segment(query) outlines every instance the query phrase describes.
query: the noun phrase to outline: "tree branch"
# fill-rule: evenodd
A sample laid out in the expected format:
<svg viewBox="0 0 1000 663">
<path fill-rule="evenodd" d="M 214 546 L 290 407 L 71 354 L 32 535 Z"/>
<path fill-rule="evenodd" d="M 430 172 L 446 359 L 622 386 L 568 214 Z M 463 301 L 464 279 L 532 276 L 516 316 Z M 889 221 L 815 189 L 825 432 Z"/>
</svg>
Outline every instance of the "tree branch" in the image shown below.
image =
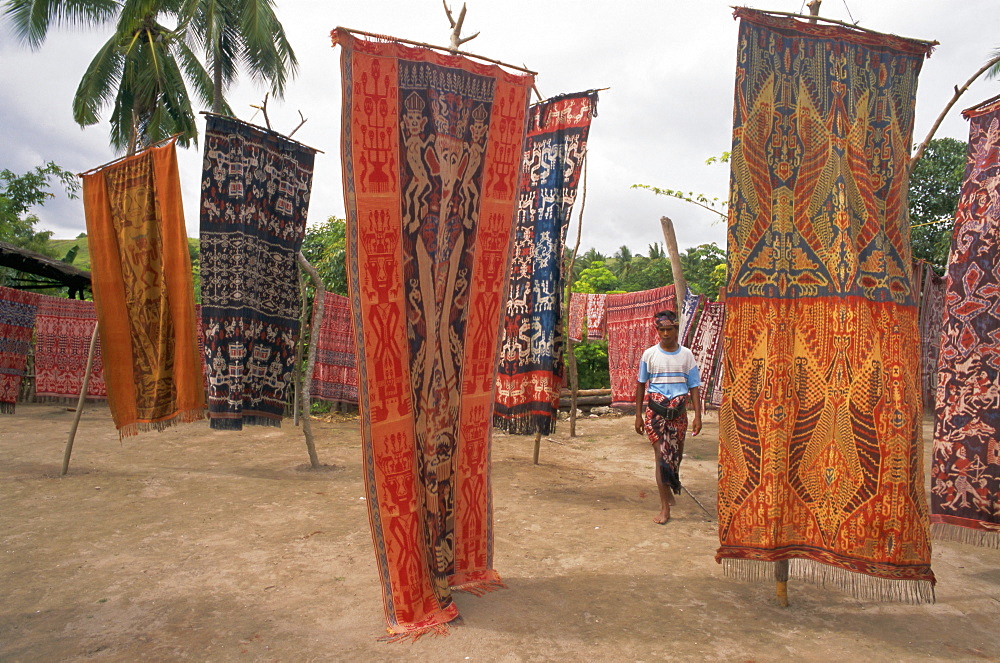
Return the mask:
<svg viewBox="0 0 1000 663">
<path fill-rule="evenodd" d="M 921 144 L 918 146 L 909 162 L 909 169 L 911 172 L 915 164 L 923 155 L 924 151 L 947 114 L 955 104 L 959 98 L 971 85 L 975 80 L 990 68 L 1000 62 L 1000 54 L 991 59 L 985 64 L 960 88 L 956 86 L 954 95 L 944 108 L 932 126 L 929 132 Z"/>
</svg>

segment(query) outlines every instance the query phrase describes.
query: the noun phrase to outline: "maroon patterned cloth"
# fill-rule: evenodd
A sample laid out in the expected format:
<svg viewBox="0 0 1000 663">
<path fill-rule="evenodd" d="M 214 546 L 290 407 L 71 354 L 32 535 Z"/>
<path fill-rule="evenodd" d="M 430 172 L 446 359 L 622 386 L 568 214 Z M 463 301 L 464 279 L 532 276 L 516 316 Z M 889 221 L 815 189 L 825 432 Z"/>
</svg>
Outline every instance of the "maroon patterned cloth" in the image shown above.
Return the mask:
<svg viewBox="0 0 1000 663">
<path fill-rule="evenodd" d="M 78 399 L 85 374 L 91 338 L 97 321 L 94 301 L 77 300 L 41 295 L 36 321 L 35 346 L 35 392 L 37 397 L 57 399 Z M 105 399 L 107 395 L 101 346 L 98 338 L 86 397 Z"/>
<path fill-rule="evenodd" d="M 925 408 L 934 408 L 938 374 L 938 364 L 944 308 L 945 279 L 936 275 L 928 265 L 924 270 L 922 294 L 919 320 L 921 343 L 921 368 L 923 399 Z"/>
<path fill-rule="evenodd" d="M 350 301 L 347 297 L 328 292 L 324 296 L 323 316 L 317 340 L 316 361 L 312 377 L 311 395 L 316 398 L 337 402 L 358 403 L 358 379 L 356 346 L 351 318 Z"/>
<path fill-rule="evenodd" d="M 634 410 L 636 381 L 639 363 L 643 351 L 656 343 L 658 339 L 653 322 L 653 315 L 660 310 L 677 310 L 673 284 L 640 292 L 607 295 L 606 303 L 609 365 L 612 393 L 612 406 L 626 410 Z"/>
<path fill-rule="evenodd" d="M 0 286 L 0 413 L 13 414 L 22 379 L 25 373 L 35 320 L 39 294 Z"/>
<path fill-rule="evenodd" d="M 567 336 L 574 342 L 582 342 L 583 326 L 586 318 L 587 300 L 587 293 L 572 293 L 571 297 L 568 317 Z"/>
<path fill-rule="evenodd" d="M 962 113 L 970 122 L 970 137 L 965 177 L 958 205 L 945 288 L 944 314 L 938 370 L 937 399 L 931 479 L 931 520 L 933 536 L 991 547 L 1000 547 L 1000 100 L 993 100 Z"/>
<path fill-rule="evenodd" d="M 695 357 L 702 380 L 701 396 L 705 404 L 721 403 L 722 336 L 725 318 L 725 303 L 706 301 L 699 311 L 695 326 L 688 345 Z M 717 391 L 719 395 L 713 399 Z"/>
</svg>

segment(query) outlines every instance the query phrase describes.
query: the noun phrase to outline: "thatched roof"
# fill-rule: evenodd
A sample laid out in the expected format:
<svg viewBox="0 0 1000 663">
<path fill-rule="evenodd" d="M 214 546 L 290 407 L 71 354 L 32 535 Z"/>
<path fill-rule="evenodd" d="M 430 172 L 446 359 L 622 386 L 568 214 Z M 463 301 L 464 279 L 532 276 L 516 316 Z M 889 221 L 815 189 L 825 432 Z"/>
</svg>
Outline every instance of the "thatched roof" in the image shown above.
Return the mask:
<svg viewBox="0 0 1000 663">
<path fill-rule="evenodd" d="M 56 259 L 0 241 L 0 266 L 7 267 L 29 274 L 41 277 L 49 280 L 52 287 L 67 287 L 71 297 L 90 288 L 91 280 L 90 272 L 85 271 Z M 45 284 L 34 284 L 30 286 L 25 282 L 20 287 L 30 287 L 34 288 L 45 287 Z M 13 287 L 19 287 L 19 284 L 13 284 Z"/>
</svg>

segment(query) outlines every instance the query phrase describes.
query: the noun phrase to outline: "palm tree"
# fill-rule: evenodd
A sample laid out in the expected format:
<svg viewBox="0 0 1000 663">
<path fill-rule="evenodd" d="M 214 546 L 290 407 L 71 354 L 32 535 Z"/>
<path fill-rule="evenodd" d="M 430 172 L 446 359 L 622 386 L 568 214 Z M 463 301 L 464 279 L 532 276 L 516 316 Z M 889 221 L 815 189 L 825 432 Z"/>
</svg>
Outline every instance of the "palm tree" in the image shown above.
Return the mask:
<svg viewBox="0 0 1000 663">
<path fill-rule="evenodd" d="M 114 100 L 111 121 L 111 143 L 120 150 L 152 143 L 173 134 L 180 134 L 179 144 L 188 145 L 198 137 L 187 86 L 191 86 L 199 101 L 216 112 L 231 114 L 224 92 L 235 81 L 241 63 L 256 82 L 267 82 L 276 96 L 282 97 L 287 76 L 295 73 L 297 62 L 282 28 L 274 14 L 271 0 L 4 0 L 2 13 L 11 19 L 15 33 L 31 48 L 37 48 L 44 40 L 50 24 L 68 23 L 96 26 L 117 18 L 114 34 L 98 52 L 80 83 L 73 103 L 74 119 L 84 127 L 99 122 L 101 111 Z M 212 75 L 200 63 L 191 46 L 203 50 Z M 177 28 L 169 29 L 165 23 L 176 22 Z"/>
<path fill-rule="evenodd" d="M 241 62 L 253 80 L 260 84 L 269 84 L 271 92 L 278 98 L 283 97 L 286 80 L 289 75 L 294 76 L 297 70 L 297 60 L 283 29 L 275 14 L 271 0 L 184 0 L 182 13 L 189 25 L 186 31 L 190 42 L 204 52 L 206 67 L 211 73 L 213 92 L 212 110 L 216 113 L 231 114 L 224 94 L 237 79 Z"/>
</svg>

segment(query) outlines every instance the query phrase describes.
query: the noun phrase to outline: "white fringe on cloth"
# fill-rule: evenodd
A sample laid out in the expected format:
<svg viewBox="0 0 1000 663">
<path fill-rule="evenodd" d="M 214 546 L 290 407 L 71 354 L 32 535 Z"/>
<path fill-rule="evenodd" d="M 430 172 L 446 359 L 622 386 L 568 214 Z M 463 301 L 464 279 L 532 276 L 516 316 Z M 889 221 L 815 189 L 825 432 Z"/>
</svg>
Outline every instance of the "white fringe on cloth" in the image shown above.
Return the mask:
<svg viewBox="0 0 1000 663">
<path fill-rule="evenodd" d="M 994 531 L 978 530 L 948 523 L 932 523 L 930 529 L 932 538 L 937 540 L 950 541 L 992 549 L 1000 549 L 1000 526 Z"/>
<path fill-rule="evenodd" d="M 910 604 L 935 603 L 935 596 L 932 582 L 925 580 L 908 580 L 880 578 L 824 564 L 808 559 L 793 558 L 789 560 L 789 574 L 791 579 L 801 580 L 825 587 L 829 585 L 846 592 L 859 600 L 901 602 Z M 774 562 L 757 560 L 723 558 L 722 562 L 724 573 L 727 577 L 749 582 L 766 582 L 775 580 Z"/>
</svg>

